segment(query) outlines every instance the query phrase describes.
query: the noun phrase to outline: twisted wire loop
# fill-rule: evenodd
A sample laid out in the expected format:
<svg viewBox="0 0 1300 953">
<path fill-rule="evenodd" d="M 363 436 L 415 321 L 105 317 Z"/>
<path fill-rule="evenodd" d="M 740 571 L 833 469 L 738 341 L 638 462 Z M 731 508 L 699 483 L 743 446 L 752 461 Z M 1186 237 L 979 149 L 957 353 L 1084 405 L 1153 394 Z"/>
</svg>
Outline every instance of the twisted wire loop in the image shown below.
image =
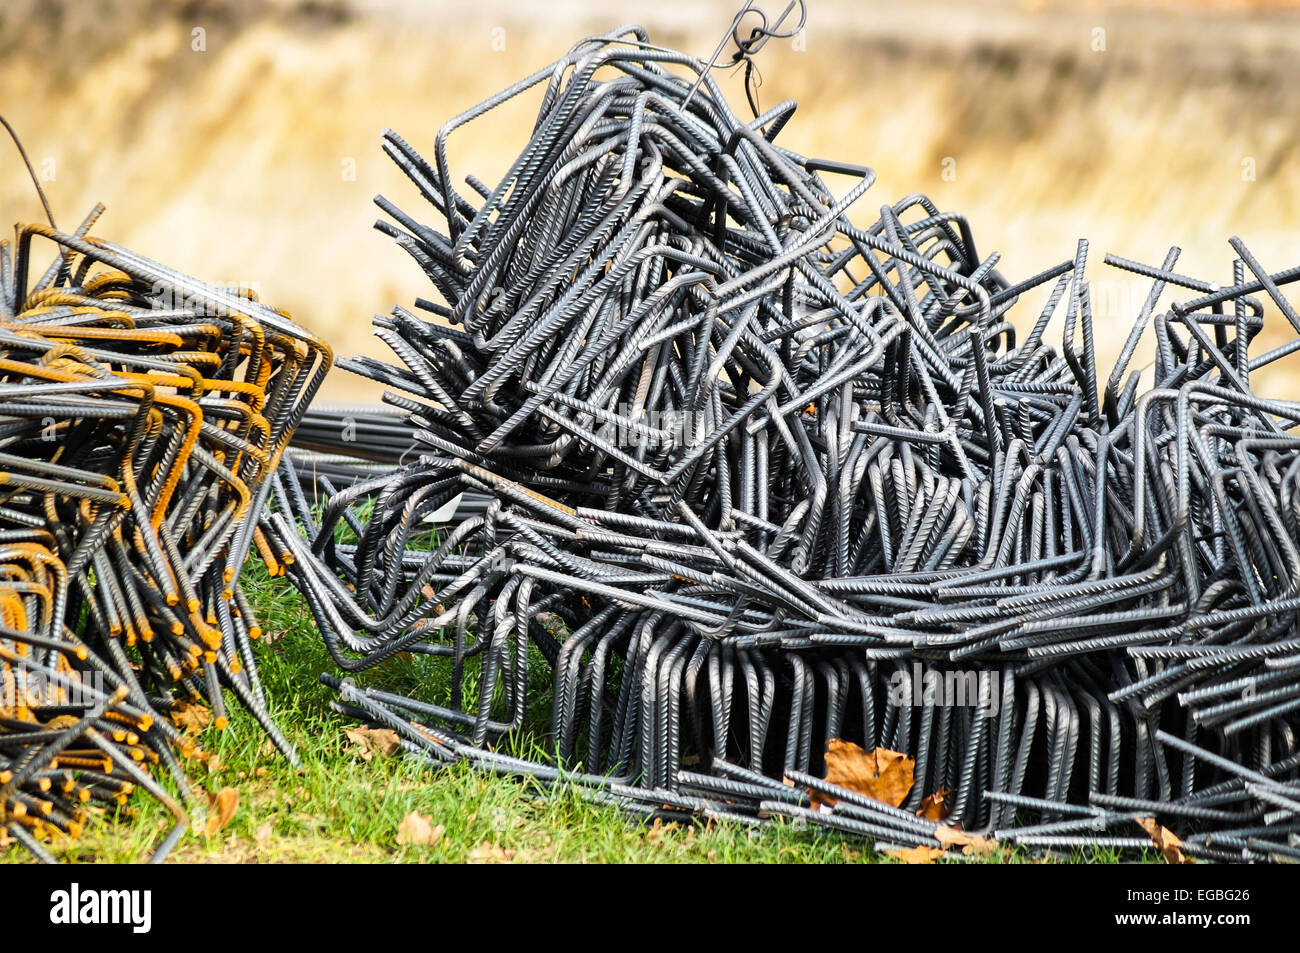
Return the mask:
<svg viewBox="0 0 1300 953">
<path fill-rule="evenodd" d="M 382 147 L 422 192 L 439 224 L 425 225 L 380 196 L 380 228 L 417 262 L 437 293 L 373 322 L 395 359 L 340 362 L 386 388 L 385 407 L 311 410 L 281 467 L 263 529 L 311 608 L 339 672 L 324 674 L 343 713 L 394 728 L 414 756 L 536 778 L 639 813 L 727 817 L 758 825 L 780 815 L 889 843 L 934 843 L 935 822 L 916 817 L 923 796 L 948 788 L 949 821 L 1040 850 L 1094 841 L 1125 849 L 1144 842 L 1132 819 L 1152 815 L 1176 829 L 1193 857 L 1260 860 L 1295 856 L 1298 768 L 1300 556 L 1300 404 L 1255 395 L 1250 376 L 1300 347 L 1296 339 L 1260 356 L 1248 353 L 1270 307 L 1300 325 L 1281 290 L 1300 269 L 1269 275 L 1237 239 L 1234 281 L 1219 287 L 1176 273 L 1177 248 L 1157 268 L 1109 256 L 1106 262 L 1152 281 L 1115 369 L 1098 378 L 1086 241 L 1062 264 L 1013 284 L 977 251 L 966 219 L 911 194 L 861 228 L 845 212 L 873 183 L 870 168 L 802 157 L 773 142 L 795 108 L 786 102 L 748 123 L 735 116 L 701 62 L 652 45 L 637 27 L 579 43 L 568 55 L 442 126 L 429 162 L 392 131 Z M 463 126 L 534 86 L 542 104 L 524 149 L 495 187 L 452 173 L 448 142 Z M 915 759 L 915 786 L 899 810 L 819 781 L 829 738 L 903 751 Z M 1012 310 L 1034 288 L 1050 294 L 1040 311 L 1013 325 Z M 1130 364 L 1148 331 L 1156 340 L 1149 381 Z M 836 807 L 810 810 L 807 790 L 834 790 Z M 1059 346 L 1045 338 L 1053 317 L 1065 324 Z M 833 191 L 821 173 L 852 176 Z"/>
<path fill-rule="evenodd" d="M 246 556 L 255 545 L 279 565 L 256 525 L 290 434 L 333 360 L 329 347 L 245 291 L 208 285 L 88 233 L 103 209 L 99 205 L 72 235 L 41 225 L 18 226 L 15 243 L 0 240 L 0 833 L 25 845 L 42 860 L 54 860 L 48 844 L 80 833 L 90 816 L 104 806 L 127 812 L 131 793 L 140 789 L 164 803 L 176 822 L 151 859 L 162 860 L 188 826 L 187 804 L 195 801 L 181 759 L 194 754 L 194 740 L 178 727 L 187 706 L 200 706 L 226 726 L 225 688 L 247 707 L 291 761 L 297 757 L 268 715 L 251 647 L 261 632 L 238 580 Z M 58 248 L 53 263 L 41 273 L 33 268 L 48 242 Z M 178 795 L 169 794 L 154 775 L 169 773 Z"/>
</svg>

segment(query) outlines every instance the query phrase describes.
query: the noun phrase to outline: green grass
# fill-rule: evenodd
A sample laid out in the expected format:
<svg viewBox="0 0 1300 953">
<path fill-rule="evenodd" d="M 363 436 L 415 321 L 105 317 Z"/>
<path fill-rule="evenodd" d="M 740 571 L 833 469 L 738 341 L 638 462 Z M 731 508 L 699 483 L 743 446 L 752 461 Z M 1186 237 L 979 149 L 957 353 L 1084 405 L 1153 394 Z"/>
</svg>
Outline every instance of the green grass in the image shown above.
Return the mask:
<svg viewBox="0 0 1300 953">
<path fill-rule="evenodd" d="M 244 583 L 267 634 L 257 648 L 260 672 L 272 714 L 303 760 L 301 771 L 289 767 L 248 714 L 232 703 L 230 725 L 222 732 L 210 726 L 197 738 L 209 759 L 186 762 L 199 795 L 229 786 L 239 793 L 239 807 L 228 826 L 211 837 L 189 832 L 169 858 L 174 862 L 642 862 L 837 863 L 887 861 L 861 842 L 779 821 L 761 831 L 730 824 L 647 825 L 607 807 L 590 804 L 569 791 L 549 791 L 531 782 L 485 776 L 462 766 L 435 768 L 402 758 L 362 758 L 360 750 L 344 733 L 356 723 L 328 710 L 332 693 L 316 680 L 320 672 L 334 670 L 303 601 L 289 585 L 268 578 L 261 566 L 250 563 Z M 171 818 L 152 798 L 133 797 L 130 816 L 106 816 L 91 824 L 79 840 L 53 845 L 54 854 L 70 862 L 128 862 L 143 859 L 167 832 Z M 397 842 L 398 825 L 414 810 L 445 830 L 433 846 L 401 846 Z M 1059 859 L 1106 863 L 1119 860 L 1112 852 L 1085 850 Z M 22 862 L 31 858 L 20 846 L 0 850 L 0 862 Z M 1025 852 L 1010 851 L 987 858 L 994 863 L 1029 862 Z M 385 677 L 422 676 L 419 671 Z"/>
</svg>

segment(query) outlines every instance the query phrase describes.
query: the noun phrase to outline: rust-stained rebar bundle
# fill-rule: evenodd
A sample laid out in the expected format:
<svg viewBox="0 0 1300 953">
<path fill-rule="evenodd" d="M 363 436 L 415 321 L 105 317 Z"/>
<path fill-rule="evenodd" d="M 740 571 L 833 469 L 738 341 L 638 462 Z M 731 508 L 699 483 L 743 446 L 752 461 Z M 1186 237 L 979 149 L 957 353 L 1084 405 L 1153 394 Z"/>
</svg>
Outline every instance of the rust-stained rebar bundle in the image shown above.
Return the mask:
<svg viewBox="0 0 1300 953">
<path fill-rule="evenodd" d="M 4 696 L 0 700 L 0 827 L 44 857 L 42 842 L 58 832 L 77 834 L 91 800 L 118 802 L 134 788 L 145 787 L 173 810 L 178 824 L 155 856 L 166 854 L 182 830 L 186 814 L 152 779 L 152 765 L 166 766 L 186 800 L 190 792 L 178 756 L 192 745 L 169 719 L 178 705 L 210 705 L 219 727 L 226 723 L 225 689 L 247 707 L 289 759 L 297 757 L 267 713 L 251 649 L 259 625 L 238 584 L 241 565 L 254 547 L 274 566 L 280 562 L 257 527 L 281 453 L 333 358 L 328 346 L 249 294 L 211 286 L 89 234 L 100 208 L 72 235 L 44 226 L 20 226 L 14 246 L 0 241 L 0 651 Z M 51 242 L 56 250 L 49 268 L 35 271 L 35 250 Z"/>
</svg>

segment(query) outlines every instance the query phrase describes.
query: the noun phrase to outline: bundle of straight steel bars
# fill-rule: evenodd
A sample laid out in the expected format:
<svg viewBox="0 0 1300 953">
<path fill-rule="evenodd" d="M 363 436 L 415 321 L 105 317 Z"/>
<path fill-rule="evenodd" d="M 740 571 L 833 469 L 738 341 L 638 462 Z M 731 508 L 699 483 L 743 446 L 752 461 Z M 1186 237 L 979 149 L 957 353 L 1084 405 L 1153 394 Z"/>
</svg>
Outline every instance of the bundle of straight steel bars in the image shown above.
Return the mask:
<svg viewBox="0 0 1300 953">
<path fill-rule="evenodd" d="M 233 691 L 290 759 L 296 756 L 267 713 L 250 643 L 260 631 L 237 577 L 253 544 L 274 558 L 256 525 L 285 445 L 332 360 L 328 347 L 249 295 L 205 284 L 89 234 L 100 207 L 72 235 L 43 226 L 19 226 L 16 245 L 0 241 L 0 693 L 0 827 L 42 859 L 53 859 L 44 843 L 78 833 L 93 810 L 122 806 L 133 789 L 144 789 L 167 805 L 177 823 L 152 856 L 161 861 L 184 831 L 191 791 L 179 758 L 194 746 L 170 718 L 187 703 L 209 707 L 220 727 L 227 719 L 222 690 Z M 53 242 L 58 254 L 44 274 L 32 272 L 37 240 Z M 154 779 L 154 764 L 168 769 L 182 797 L 177 802 Z"/>
<path fill-rule="evenodd" d="M 788 101 L 747 122 L 735 116 L 699 60 L 655 46 L 638 27 L 596 38 L 441 127 L 429 163 L 392 131 L 383 146 L 442 221 L 427 226 L 380 196 L 381 230 L 415 259 L 440 297 L 374 320 L 397 364 L 357 357 L 344 366 L 387 387 L 387 410 L 310 415 L 311 449 L 285 458 L 266 530 L 312 610 L 342 677 L 326 674 L 342 712 L 395 729 L 414 755 L 543 779 L 647 815 L 690 813 L 761 823 L 782 815 L 892 844 L 936 844 L 936 822 L 916 816 L 924 798 L 946 789 L 946 821 L 1036 849 L 1151 846 L 1134 820 L 1153 816 L 1179 833 L 1189 856 L 1224 860 L 1300 858 L 1300 633 L 1300 436 L 1300 404 L 1254 395 L 1251 374 L 1300 348 L 1300 338 L 1260 356 L 1247 350 L 1272 305 L 1300 332 L 1300 318 L 1280 290 L 1300 268 L 1270 276 L 1237 239 L 1231 281 L 1220 287 L 1175 273 L 1177 248 L 1157 267 L 1109 257 L 1106 262 L 1152 282 L 1113 372 L 1097 378 L 1086 242 L 1062 264 L 1014 284 L 978 253 L 965 219 L 912 194 L 859 228 L 845 212 L 873 183 L 870 169 L 801 157 L 773 142 L 796 108 Z M 449 139 L 511 98 L 540 85 L 542 103 L 526 146 L 496 186 L 452 174 Z M 820 781 L 825 744 L 836 737 L 914 757 L 914 786 L 898 808 Z M 401 658 L 423 672 L 411 697 L 370 676 Z M 1034 290 L 1047 302 L 1020 338 L 1011 310 Z M 1151 385 L 1129 363 L 1147 333 L 1157 342 Z M 554 755 L 545 762 L 511 755 L 520 739 L 540 740 Z M 1064 314 L 1060 346 L 1047 343 L 1048 322 Z M 842 196 L 820 174 L 848 177 Z"/>
</svg>

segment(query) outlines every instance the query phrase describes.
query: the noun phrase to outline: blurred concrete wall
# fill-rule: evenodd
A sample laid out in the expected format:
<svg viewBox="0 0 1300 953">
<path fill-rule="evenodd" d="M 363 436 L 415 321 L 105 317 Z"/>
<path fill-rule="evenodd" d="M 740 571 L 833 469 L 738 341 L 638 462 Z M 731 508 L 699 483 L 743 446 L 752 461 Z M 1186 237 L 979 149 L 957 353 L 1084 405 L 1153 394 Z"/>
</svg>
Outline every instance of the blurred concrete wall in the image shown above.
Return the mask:
<svg viewBox="0 0 1300 953">
<path fill-rule="evenodd" d="M 430 289 L 408 258 L 371 229 L 376 191 L 421 217 L 421 199 L 380 153 L 377 133 L 388 125 L 425 150 L 442 121 L 566 51 L 575 39 L 627 22 L 643 22 L 658 41 L 702 55 L 711 52 L 736 5 L 714 0 L 548 0 L 444 0 L 222 0 L 5 0 L 0 6 L 0 110 L 18 128 L 42 176 L 61 225 L 71 227 L 98 200 L 110 207 L 96 232 L 211 280 L 255 285 L 263 297 L 333 339 L 340 352 L 385 353 L 369 335 L 369 318 Z M 800 42 L 772 41 L 759 57 L 764 106 L 795 97 L 802 105 L 780 140 L 801 153 L 870 164 L 879 176 L 856 216 L 870 222 L 881 205 L 918 190 L 970 218 L 982 253 L 1002 251 L 1004 274 L 1020 277 L 1073 255 L 1076 238 L 1090 238 L 1102 357 L 1115 354 L 1146 287 L 1100 264 L 1106 251 L 1157 263 L 1172 243 L 1185 249 L 1178 270 L 1223 282 L 1230 277 L 1229 235 L 1239 234 L 1273 270 L 1300 263 L 1300 19 L 1291 3 L 1218 0 L 1189 4 L 905 3 L 809 0 L 809 24 Z M 528 99 L 454 141 L 452 168 L 492 182 L 517 152 L 535 103 Z M 40 211 L 17 156 L 4 145 L 0 162 L 0 206 L 12 221 L 37 219 Z M 1268 392 L 1297 396 L 1297 380 L 1283 367 L 1264 381 Z M 342 377 L 331 382 L 326 395 L 336 399 L 374 396 Z M 723 82 L 740 103 L 739 77 Z"/>
</svg>

